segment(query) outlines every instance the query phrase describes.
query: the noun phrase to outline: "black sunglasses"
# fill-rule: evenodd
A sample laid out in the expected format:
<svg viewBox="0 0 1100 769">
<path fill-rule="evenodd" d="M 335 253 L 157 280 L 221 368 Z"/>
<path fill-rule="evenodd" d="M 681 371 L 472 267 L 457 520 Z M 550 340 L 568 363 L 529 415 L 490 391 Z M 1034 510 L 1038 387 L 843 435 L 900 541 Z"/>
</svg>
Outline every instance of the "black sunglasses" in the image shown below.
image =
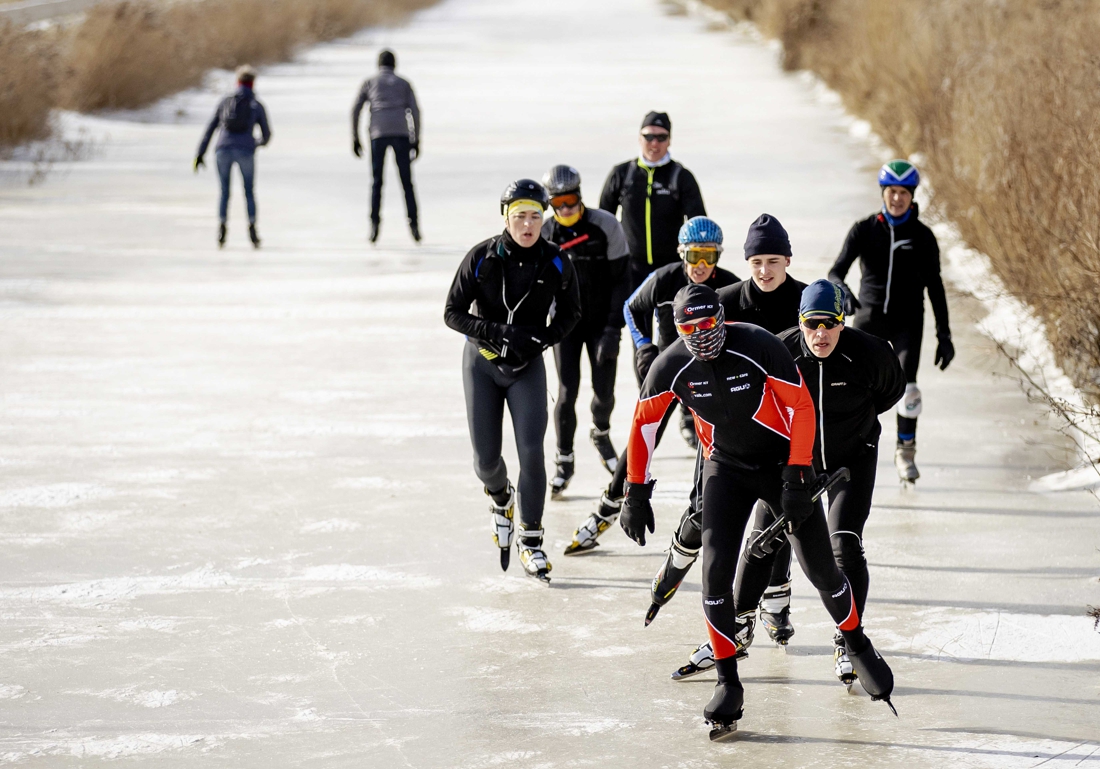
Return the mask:
<svg viewBox="0 0 1100 769">
<path fill-rule="evenodd" d="M 654 143 L 652 142 L 662 143 L 668 141 L 671 135 L 667 133 L 657 134 L 652 133 L 646 134 L 644 133 L 640 135 L 647 142 Z"/>
</svg>

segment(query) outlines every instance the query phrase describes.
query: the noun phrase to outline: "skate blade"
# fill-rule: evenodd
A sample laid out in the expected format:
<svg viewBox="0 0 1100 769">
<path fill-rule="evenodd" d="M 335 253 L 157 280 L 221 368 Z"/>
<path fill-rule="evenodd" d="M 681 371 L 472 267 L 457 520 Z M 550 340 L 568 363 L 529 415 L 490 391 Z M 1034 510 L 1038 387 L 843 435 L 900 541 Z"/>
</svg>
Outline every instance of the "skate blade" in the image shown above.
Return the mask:
<svg viewBox="0 0 1100 769">
<path fill-rule="evenodd" d="M 551 486 L 550 493 L 551 500 L 556 501 L 563 501 L 564 497 L 564 493 L 568 487 L 568 482 L 558 488 Z"/>
<path fill-rule="evenodd" d="M 671 680 L 677 681 L 681 681 L 686 679 L 714 669 L 713 665 L 706 667 L 698 667 L 692 663 L 688 663 L 677 670 L 671 676 Z"/>
<path fill-rule="evenodd" d="M 601 457 L 600 461 L 602 465 L 610 474 L 614 475 L 615 471 L 617 468 L 617 459 L 607 460 Z"/>
<path fill-rule="evenodd" d="M 847 693 L 851 694 L 854 685 L 857 678 L 854 675 L 850 677 L 846 676 L 839 678 L 840 682 L 846 689 Z"/>
<path fill-rule="evenodd" d="M 915 480 L 901 479 L 900 482 L 900 490 L 904 493 L 910 492 L 915 490 Z"/>
<path fill-rule="evenodd" d="M 573 555 L 577 555 L 593 551 L 600 544 L 595 540 L 591 544 L 583 545 L 574 541 L 564 550 L 564 555 L 568 556 Z"/>
<path fill-rule="evenodd" d="M 647 628 L 657 615 L 661 607 L 658 603 L 653 603 L 646 612 L 645 621 L 645 625 Z"/>
<path fill-rule="evenodd" d="M 889 697 L 882 697 L 880 698 L 872 698 L 872 700 L 880 699 L 881 701 L 885 702 L 890 709 L 892 711 L 896 718 L 900 718 L 896 709 L 893 705 Z"/>
<path fill-rule="evenodd" d="M 727 724 L 717 724 L 709 721 L 706 723 L 712 727 L 709 733 L 709 739 L 713 742 L 726 742 L 735 739 L 738 735 L 737 728 L 738 730 L 737 721 Z"/>
<path fill-rule="evenodd" d="M 503 571 L 507 571 L 509 567 L 510 563 L 510 549 L 500 549 L 500 564 Z"/>
<path fill-rule="evenodd" d="M 542 570 L 535 574 L 528 573 L 527 576 L 538 581 L 543 584 L 549 586 L 551 579 L 547 570 Z"/>
</svg>

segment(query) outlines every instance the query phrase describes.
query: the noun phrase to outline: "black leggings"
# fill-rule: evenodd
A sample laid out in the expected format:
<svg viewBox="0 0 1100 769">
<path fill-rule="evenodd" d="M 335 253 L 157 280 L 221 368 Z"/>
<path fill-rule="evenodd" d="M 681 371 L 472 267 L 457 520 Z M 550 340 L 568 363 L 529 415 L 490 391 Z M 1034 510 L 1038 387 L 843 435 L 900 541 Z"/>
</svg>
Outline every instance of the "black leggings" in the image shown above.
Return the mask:
<svg viewBox="0 0 1100 769">
<path fill-rule="evenodd" d="M 916 383 L 923 337 L 923 312 L 908 316 L 904 322 L 891 319 L 877 307 L 867 307 L 860 310 L 853 319 L 853 327 L 874 335 L 890 343 L 898 357 L 905 374 L 907 383 Z M 899 414 L 897 418 L 897 429 L 899 434 L 915 436 L 917 419 L 904 417 Z"/>
<path fill-rule="evenodd" d="M 463 351 L 463 380 L 469 429 L 473 448 L 475 473 L 490 492 L 498 492 L 508 485 L 508 472 L 501 453 L 502 443 L 503 411 L 506 402 L 512 419 L 520 467 L 518 482 L 520 521 L 526 529 L 541 529 L 546 489 L 546 476 L 543 444 L 548 420 L 545 367 L 541 355 L 516 374 L 508 374 L 482 356 L 475 345 L 468 342 Z"/>
<path fill-rule="evenodd" d="M 704 612 L 716 660 L 733 657 L 736 651 L 731 640 L 736 632 L 736 618 L 739 613 L 755 611 L 771 576 L 771 558 L 764 561 L 739 557 L 747 523 L 757 500 L 761 499 L 771 508 L 779 510 L 782 490 L 781 466 L 745 472 L 708 459 L 703 463 L 702 574 Z M 823 511 L 818 504 L 814 513 L 790 539 L 804 573 L 818 591 L 824 605 L 847 639 L 851 638 L 855 651 L 863 650 L 866 644 L 850 587 L 838 568 L 830 547 L 828 528 Z M 736 583 L 731 591 L 736 572 Z"/>
<path fill-rule="evenodd" d="M 838 483 L 829 494 L 828 522 L 834 558 L 851 585 L 860 617 L 863 617 L 869 588 L 869 573 L 863 546 L 863 530 L 870 513 L 876 476 L 878 452 L 877 447 L 871 447 L 861 456 L 849 458 L 839 466 L 846 466 L 850 472 L 850 480 Z"/>
<path fill-rule="evenodd" d="M 574 446 L 574 439 L 577 426 L 576 403 L 578 399 L 581 375 L 581 353 L 586 348 L 592 375 L 593 396 L 591 407 L 593 425 L 600 430 L 609 430 L 611 414 L 615 404 L 614 390 L 617 362 L 614 358 L 602 364 L 597 363 L 596 356 L 598 343 L 604 328 L 594 329 L 583 328 L 580 324 L 554 348 L 554 356 L 559 379 L 559 392 L 554 412 L 558 451 L 562 454 L 572 454 Z"/>
</svg>

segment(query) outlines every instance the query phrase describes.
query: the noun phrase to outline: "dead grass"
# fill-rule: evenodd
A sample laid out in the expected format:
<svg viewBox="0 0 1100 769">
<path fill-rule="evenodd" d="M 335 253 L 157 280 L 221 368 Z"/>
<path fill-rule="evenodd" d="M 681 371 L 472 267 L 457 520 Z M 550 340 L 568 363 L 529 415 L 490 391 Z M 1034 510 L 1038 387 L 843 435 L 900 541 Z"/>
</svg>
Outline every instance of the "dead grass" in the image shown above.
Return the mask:
<svg viewBox="0 0 1100 769">
<path fill-rule="evenodd" d="M 433 4 L 437 0 L 194 0 L 190 2 L 165 3 L 161 0 L 115 0 L 93 6 L 82 23 L 61 31 L 35 33 L 0 25 L 0 149 L 49 134 L 49 113 L 53 106 L 85 111 L 115 108 L 136 108 L 201 82 L 204 73 L 211 68 L 233 68 L 243 63 L 261 64 L 289 59 L 303 46 L 349 35 L 362 28 L 396 21 L 416 10 Z"/>
<path fill-rule="evenodd" d="M 893 0 L 706 0 L 709 4 L 757 23 L 764 33 L 783 42 L 785 67 L 812 69 L 840 94 L 851 112 L 868 120 L 902 157 L 919 151 L 935 187 L 935 213 L 953 221 L 968 244 L 987 255 L 1007 287 L 1043 317 L 1060 364 L 1094 403 L 1100 403 L 1100 155 L 1100 15 L 1093 0 Z"/>
</svg>

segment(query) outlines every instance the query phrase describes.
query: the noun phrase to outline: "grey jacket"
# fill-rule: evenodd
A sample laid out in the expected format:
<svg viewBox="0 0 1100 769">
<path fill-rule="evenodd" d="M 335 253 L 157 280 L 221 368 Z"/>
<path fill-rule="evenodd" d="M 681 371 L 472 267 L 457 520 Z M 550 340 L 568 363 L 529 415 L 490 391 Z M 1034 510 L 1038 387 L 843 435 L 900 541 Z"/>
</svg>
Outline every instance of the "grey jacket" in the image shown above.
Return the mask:
<svg viewBox="0 0 1100 769">
<path fill-rule="evenodd" d="M 360 115 L 364 105 L 369 102 L 370 111 L 369 139 L 375 139 L 384 137 L 407 136 L 413 144 L 419 142 L 420 128 L 420 115 L 414 92 L 409 82 L 394 73 L 393 68 L 381 66 L 377 75 L 364 82 L 359 93 L 352 115 L 353 132 L 357 137 Z M 407 112 L 411 113 L 413 122 L 411 134 L 406 117 Z"/>
</svg>

